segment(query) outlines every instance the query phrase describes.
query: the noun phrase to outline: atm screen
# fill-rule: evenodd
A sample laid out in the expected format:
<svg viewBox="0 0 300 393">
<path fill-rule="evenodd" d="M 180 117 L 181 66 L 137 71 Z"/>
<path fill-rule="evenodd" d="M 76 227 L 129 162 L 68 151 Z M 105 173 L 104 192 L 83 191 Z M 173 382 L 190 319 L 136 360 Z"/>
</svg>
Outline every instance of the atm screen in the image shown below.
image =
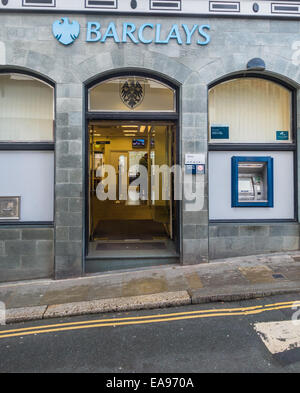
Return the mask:
<svg viewBox="0 0 300 393">
<path fill-rule="evenodd" d="M 132 142 L 132 147 L 135 148 L 141 148 L 145 147 L 145 139 L 133 139 Z"/>
</svg>

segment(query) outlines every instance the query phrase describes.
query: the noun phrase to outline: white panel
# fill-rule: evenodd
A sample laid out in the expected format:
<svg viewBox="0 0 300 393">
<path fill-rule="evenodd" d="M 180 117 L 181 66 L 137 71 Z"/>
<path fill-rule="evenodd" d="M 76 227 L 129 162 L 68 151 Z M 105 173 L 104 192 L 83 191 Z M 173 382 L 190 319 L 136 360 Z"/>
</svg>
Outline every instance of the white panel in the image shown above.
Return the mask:
<svg viewBox="0 0 300 393">
<path fill-rule="evenodd" d="M 246 152 L 209 152 L 209 218 L 212 220 L 237 220 L 260 219 L 294 219 L 294 175 L 293 152 L 256 152 L 250 151 Z M 231 208 L 231 156 L 271 156 L 274 160 L 274 208 L 264 207 L 241 207 Z"/>
<path fill-rule="evenodd" d="M 25 11 L 32 10 L 39 10 L 39 12 L 50 12 L 54 10 L 65 11 L 87 11 L 91 13 L 98 8 L 105 13 L 116 13 L 125 12 L 131 15 L 145 13 L 149 14 L 166 13 L 200 15 L 214 14 L 223 15 L 235 15 L 248 16 L 254 18 L 265 16 L 276 18 L 280 16 L 293 19 L 299 16 L 299 2 L 294 5 L 294 1 L 278 1 L 273 5 L 272 1 L 254 1 L 259 6 L 255 12 L 253 8 L 254 0 L 244 0 L 240 2 L 234 1 L 233 2 L 213 1 L 213 3 L 219 3 L 219 9 L 210 7 L 210 0 L 150 0 L 138 0 L 136 9 L 131 7 L 131 1 L 119 0 L 110 0 L 106 1 L 98 0 L 93 1 L 85 0 L 9 0 L 7 4 L 0 2 L 0 9 Z M 239 4 L 239 8 L 232 8 L 225 5 Z M 224 2 L 225 8 L 221 7 Z"/>
<path fill-rule="evenodd" d="M 54 152 L 10 151 L 0 151 L 0 196 L 21 196 L 21 221 L 53 221 L 54 207 Z"/>
</svg>

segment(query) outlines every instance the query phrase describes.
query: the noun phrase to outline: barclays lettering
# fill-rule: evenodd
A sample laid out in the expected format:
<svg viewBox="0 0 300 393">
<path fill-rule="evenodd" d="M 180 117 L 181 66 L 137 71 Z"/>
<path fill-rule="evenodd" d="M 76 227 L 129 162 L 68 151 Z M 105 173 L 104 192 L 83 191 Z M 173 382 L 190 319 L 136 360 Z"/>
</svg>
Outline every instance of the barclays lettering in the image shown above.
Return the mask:
<svg viewBox="0 0 300 393">
<path fill-rule="evenodd" d="M 173 25 L 168 33 L 163 36 L 162 31 L 162 24 L 156 24 L 146 23 L 137 28 L 135 24 L 131 23 L 123 23 L 121 35 L 117 30 L 115 23 L 112 22 L 104 29 L 99 22 L 88 22 L 87 27 L 87 33 L 86 42 L 99 42 L 104 43 L 109 39 L 113 39 L 115 43 L 124 43 L 131 42 L 135 44 L 141 43 L 145 44 L 149 44 L 153 43 L 158 44 L 168 44 L 172 39 L 180 45 L 184 44 L 189 45 L 192 43 L 192 38 L 195 34 L 199 34 L 196 41 L 198 45 L 207 45 L 210 41 L 210 37 L 207 32 L 211 29 L 209 25 L 199 25 L 195 24 L 191 29 L 185 23 L 180 26 L 176 24 Z"/>
<path fill-rule="evenodd" d="M 199 25 L 195 24 L 191 27 L 185 24 L 179 25 L 174 23 L 168 31 L 163 33 L 161 24 L 145 23 L 138 27 L 133 23 L 124 22 L 119 30 L 114 22 L 110 22 L 105 28 L 98 21 L 92 21 L 87 23 L 86 42 L 93 43 L 99 42 L 104 43 L 108 40 L 112 40 L 116 43 L 152 44 L 167 44 L 170 42 L 177 42 L 178 45 L 192 45 L 192 37 L 197 45 L 203 46 L 209 44 L 210 38 L 208 33 L 210 29 L 210 25 Z M 80 26 L 77 21 L 70 22 L 68 18 L 62 18 L 53 23 L 52 31 L 55 38 L 63 45 L 70 45 L 79 37 L 80 31 Z"/>
</svg>

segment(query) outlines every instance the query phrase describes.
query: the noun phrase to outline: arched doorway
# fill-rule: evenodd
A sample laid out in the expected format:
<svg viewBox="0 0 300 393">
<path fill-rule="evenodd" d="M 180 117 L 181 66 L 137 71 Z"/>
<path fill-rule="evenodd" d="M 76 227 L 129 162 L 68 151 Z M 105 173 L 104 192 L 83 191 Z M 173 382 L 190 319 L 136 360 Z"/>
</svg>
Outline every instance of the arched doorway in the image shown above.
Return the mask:
<svg viewBox="0 0 300 393">
<path fill-rule="evenodd" d="M 90 272 L 156 265 L 164 263 L 173 263 L 178 260 L 179 251 L 178 240 L 178 201 L 174 201 L 174 178 L 172 170 L 178 161 L 178 96 L 177 87 L 162 80 L 137 73 L 126 73 L 99 81 L 87 86 L 87 124 L 86 195 L 87 201 L 86 208 L 86 272 Z"/>
</svg>

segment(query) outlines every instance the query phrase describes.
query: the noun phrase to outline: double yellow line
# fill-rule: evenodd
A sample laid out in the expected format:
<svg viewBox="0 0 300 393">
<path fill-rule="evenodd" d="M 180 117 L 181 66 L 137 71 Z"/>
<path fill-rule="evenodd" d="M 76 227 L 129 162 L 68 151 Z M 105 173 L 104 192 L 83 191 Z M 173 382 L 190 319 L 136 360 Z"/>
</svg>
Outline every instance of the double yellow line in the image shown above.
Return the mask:
<svg viewBox="0 0 300 393">
<path fill-rule="evenodd" d="M 290 309 L 294 306 L 300 308 L 300 301 L 292 301 L 258 306 L 238 308 L 232 308 L 214 309 L 164 314 L 153 315 L 132 317 L 128 317 L 107 319 L 101 319 L 86 321 L 75 322 L 45 325 L 18 329 L 0 330 L 0 339 L 13 337 L 17 337 L 29 335 L 35 335 L 45 333 L 61 332 L 66 331 L 103 327 L 137 325 L 185 320 L 192 319 L 231 316 L 243 316 L 259 314 L 269 311 L 284 309 Z"/>
</svg>

